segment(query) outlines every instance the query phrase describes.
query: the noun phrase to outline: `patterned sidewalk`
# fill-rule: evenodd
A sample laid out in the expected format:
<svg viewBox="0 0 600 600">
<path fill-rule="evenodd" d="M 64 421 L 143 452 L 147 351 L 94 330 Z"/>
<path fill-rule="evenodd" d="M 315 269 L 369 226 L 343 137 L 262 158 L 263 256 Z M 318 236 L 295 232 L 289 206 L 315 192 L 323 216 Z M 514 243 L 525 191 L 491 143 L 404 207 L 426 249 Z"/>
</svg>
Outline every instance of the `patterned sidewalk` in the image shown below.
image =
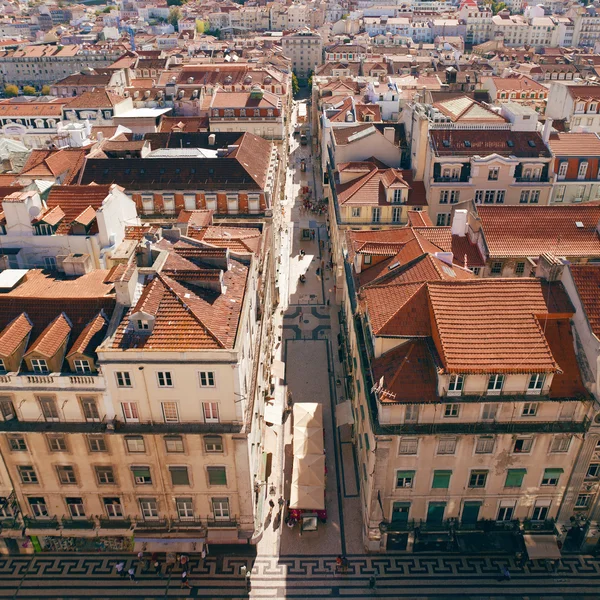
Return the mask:
<svg viewBox="0 0 600 600">
<path fill-rule="evenodd" d="M 425 555 L 416 557 L 396 556 L 348 555 L 350 566 L 346 575 L 335 574 L 335 556 L 286 556 L 266 558 L 226 557 L 191 558 L 189 571 L 192 590 L 181 589 L 179 585 L 180 570 L 175 570 L 170 578 L 161 579 L 153 574 L 138 574 L 136 583 L 124 580 L 115 574 L 114 565 L 124 559 L 128 567 L 137 563 L 130 556 L 102 555 L 68 556 L 37 555 L 33 557 L 7 557 L 0 559 L 0 597 L 31 598 L 148 598 L 193 597 L 221 599 L 243 598 L 260 599 L 337 597 L 342 598 L 463 598 L 467 599 L 500 598 L 578 598 L 585 600 L 599 597 L 600 567 L 598 560 L 590 557 L 565 557 L 556 575 L 549 572 L 542 563 L 532 563 L 520 569 L 511 558 Z M 251 592 L 247 593 L 241 571 L 242 565 L 252 569 Z M 512 576 L 511 581 L 499 581 L 502 566 L 508 566 Z M 369 579 L 377 574 L 376 590 L 369 589 Z"/>
</svg>

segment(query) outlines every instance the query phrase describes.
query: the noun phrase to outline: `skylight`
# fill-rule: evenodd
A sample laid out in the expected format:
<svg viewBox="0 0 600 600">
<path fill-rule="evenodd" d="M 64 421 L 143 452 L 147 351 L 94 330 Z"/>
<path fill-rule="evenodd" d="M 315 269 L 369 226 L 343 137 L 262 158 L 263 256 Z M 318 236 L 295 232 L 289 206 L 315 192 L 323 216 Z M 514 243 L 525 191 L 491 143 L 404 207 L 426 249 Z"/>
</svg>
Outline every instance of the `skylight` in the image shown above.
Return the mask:
<svg viewBox="0 0 600 600">
<path fill-rule="evenodd" d="M 528 140 L 528 143 L 530 147 L 535 148 L 536 145 L 534 140 Z"/>
<path fill-rule="evenodd" d="M 514 147 L 514 141 L 512 140 L 507 140 L 507 143 L 508 147 Z"/>
</svg>

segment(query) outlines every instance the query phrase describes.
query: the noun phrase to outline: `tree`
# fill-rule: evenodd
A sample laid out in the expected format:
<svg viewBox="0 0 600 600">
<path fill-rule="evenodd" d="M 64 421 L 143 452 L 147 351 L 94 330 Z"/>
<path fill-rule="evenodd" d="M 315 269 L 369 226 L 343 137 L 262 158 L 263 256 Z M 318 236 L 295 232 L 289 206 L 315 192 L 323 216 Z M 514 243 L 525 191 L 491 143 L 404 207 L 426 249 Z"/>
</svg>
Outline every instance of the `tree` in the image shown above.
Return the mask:
<svg viewBox="0 0 600 600">
<path fill-rule="evenodd" d="M 221 30 L 217 28 L 218 29 L 210 30 L 212 29 L 208 29 L 203 33 L 208 36 L 212 36 L 218 39 L 220 39 L 221 34 Z"/>
<path fill-rule="evenodd" d="M 7 84 L 4 89 L 4 95 L 7 97 L 14 97 L 18 96 L 19 92 L 19 90 L 17 86 L 12 84 Z"/>
<path fill-rule="evenodd" d="M 45 85 L 42 87 L 41 94 L 41 95 L 45 96 L 50 95 L 51 92 L 50 87 L 49 85 Z"/>
<path fill-rule="evenodd" d="M 36 89 L 32 86 L 25 86 L 24 85 L 23 90 L 24 95 L 28 96 L 32 96 L 37 94 Z"/>
<path fill-rule="evenodd" d="M 307 87 L 310 89 L 312 89 L 312 85 L 314 72 L 311 70 L 310 69 L 308 76 Z"/>
<path fill-rule="evenodd" d="M 182 18 L 182 13 L 180 8 L 176 6 L 171 7 L 167 21 L 170 24 L 178 31 L 178 23 Z"/>
<path fill-rule="evenodd" d="M 100 12 L 105 13 L 110 13 L 113 9 L 117 8 L 114 6 L 107 6 Z"/>
<path fill-rule="evenodd" d="M 197 19 L 196 22 L 196 32 L 199 34 L 204 34 L 208 29 L 208 25 L 205 21 Z"/>
<path fill-rule="evenodd" d="M 293 71 L 292 76 L 292 91 L 294 96 L 296 96 L 299 92 L 299 86 L 298 79 L 296 75 Z"/>
</svg>

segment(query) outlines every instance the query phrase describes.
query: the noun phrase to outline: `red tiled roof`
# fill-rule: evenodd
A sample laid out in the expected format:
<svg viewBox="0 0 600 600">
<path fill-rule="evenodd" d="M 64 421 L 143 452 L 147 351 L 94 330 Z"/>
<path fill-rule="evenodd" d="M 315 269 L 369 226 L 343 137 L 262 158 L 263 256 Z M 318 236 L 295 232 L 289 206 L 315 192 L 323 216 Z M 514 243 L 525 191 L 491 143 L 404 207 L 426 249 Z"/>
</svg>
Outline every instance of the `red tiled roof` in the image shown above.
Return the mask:
<svg viewBox="0 0 600 600">
<path fill-rule="evenodd" d="M 428 289 L 431 308 L 434 321 L 434 339 L 446 372 L 457 373 L 540 373 L 556 372 L 559 368 L 552 354 L 537 317 L 545 315 L 549 312 L 543 293 L 541 282 L 537 279 L 475 279 L 470 281 L 429 283 Z"/>
<path fill-rule="evenodd" d="M 57 177 L 66 173 L 67 174 L 63 181 L 63 185 L 67 185 L 73 182 L 76 178 L 83 166 L 86 150 L 82 149 L 70 149 L 52 150 L 42 150 L 36 149 L 31 152 L 20 174 L 21 176 L 25 175 L 35 179 L 35 177 Z"/>
<path fill-rule="evenodd" d="M 7 324 L 0 334 L 0 356 L 5 357 L 9 357 L 16 351 L 18 347 L 29 335 L 33 327 L 29 319 L 25 313 L 21 313 L 20 315 Z"/>
<path fill-rule="evenodd" d="M 212 218 L 214 211 L 210 210 L 181 210 L 176 221 L 179 223 L 186 223 L 190 227 L 198 228 L 212 225 Z"/>
<path fill-rule="evenodd" d="M 481 255 L 476 244 L 470 242 L 468 236 L 464 236 L 452 235 L 451 227 L 435 227 L 415 227 L 416 232 L 427 239 L 445 252 L 452 252 L 456 263 L 464 265 L 465 259 L 468 267 L 480 267 L 485 265 L 485 261 Z"/>
<path fill-rule="evenodd" d="M 585 312 L 590 328 L 595 335 L 600 339 L 600 265 L 594 265 L 584 264 L 578 265 L 572 264 L 569 267 L 580 301 Z"/>
<path fill-rule="evenodd" d="M 99 89 L 92 91 L 86 91 L 75 97 L 66 105 L 65 109 L 107 108 L 111 108 L 127 99 L 123 97 L 105 89 Z"/>
<path fill-rule="evenodd" d="M 79 335 L 68 352 L 67 357 L 76 354 L 83 354 L 89 356 L 95 357 L 95 352 L 97 347 L 103 339 L 106 333 L 108 326 L 108 322 L 102 313 L 100 313 L 89 322 Z"/>
<path fill-rule="evenodd" d="M 575 257 L 600 257 L 600 240 L 596 229 L 600 219 L 600 203 L 589 203 L 579 205 L 549 206 L 489 206 L 479 205 L 477 209 L 490 259 L 509 257 L 535 257 L 545 253 L 550 253 L 556 256 Z M 577 227 L 578 222 L 582 223 L 584 227 Z"/>
<path fill-rule="evenodd" d="M 57 234 L 67 234 L 70 230 L 72 223 L 77 222 L 88 226 L 96 217 L 96 211 L 101 207 L 103 202 L 110 193 L 110 185 L 90 185 L 86 186 L 70 185 L 63 185 L 61 186 L 53 186 L 50 191 L 47 201 L 48 208 L 52 210 L 61 210 L 64 215 L 60 225 L 57 230 Z M 45 215 L 42 220 L 47 221 Z"/>
<path fill-rule="evenodd" d="M 550 136 L 549 145 L 553 153 L 557 157 L 597 157 L 600 153 L 600 137 L 594 133 L 559 133 Z"/>
<path fill-rule="evenodd" d="M 48 358 L 53 357 L 58 351 L 60 347 L 67 339 L 71 333 L 72 327 L 70 322 L 63 312 L 51 322 L 30 346 L 26 354 L 34 352 Z"/>
<path fill-rule="evenodd" d="M 431 220 L 427 211 L 413 210 L 408 210 L 407 214 L 408 220 L 408 226 L 415 227 L 433 227 L 433 224 Z"/>
</svg>

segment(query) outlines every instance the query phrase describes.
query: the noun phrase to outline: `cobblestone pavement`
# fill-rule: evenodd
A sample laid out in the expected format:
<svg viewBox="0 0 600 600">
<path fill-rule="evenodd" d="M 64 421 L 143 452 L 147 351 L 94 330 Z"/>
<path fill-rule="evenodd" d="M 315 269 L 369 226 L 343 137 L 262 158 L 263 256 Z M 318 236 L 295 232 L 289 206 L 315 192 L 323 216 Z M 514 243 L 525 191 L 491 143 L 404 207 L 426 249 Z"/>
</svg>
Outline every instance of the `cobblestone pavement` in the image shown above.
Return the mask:
<svg viewBox="0 0 600 600">
<path fill-rule="evenodd" d="M 481 600 L 566 598 L 599 599 L 600 567 L 598 560 L 588 557 L 566 557 L 556 574 L 551 574 L 544 565 L 536 562 L 520 569 L 511 558 L 499 557 L 421 555 L 417 556 L 363 555 L 348 555 L 350 565 L 347 574 L 335 574 L 335 556 L 225 557 L 191 558 L 189 571 L 192 590 L 182 589 L 179 584 L 180 570 L 175 570 L 170 577 L 159 578 L 156 574 L 142 574 L 137 567 L 137 583 L 121 579 L 115 572 L 114 565 L 124 559 L 128 568 L 138 562 L 129 555 L 38 555 L 0 558 L 0 598 L 50 598 L 61 599 L 154 598 L 193 597 L 212 599 L 248 598 L 252 599 L 315 598 L 400 598 L 405 599 L 416 598 Z M 242 570 L 244 566 L 251 569 L 251 592 L 246 591 Z M 500 571 L 505 564 L 511 572 L 511 581 L 500 581 Z M 369 589 L 369 579 L 376 574 L 376 590 Z"/>
</svg>

